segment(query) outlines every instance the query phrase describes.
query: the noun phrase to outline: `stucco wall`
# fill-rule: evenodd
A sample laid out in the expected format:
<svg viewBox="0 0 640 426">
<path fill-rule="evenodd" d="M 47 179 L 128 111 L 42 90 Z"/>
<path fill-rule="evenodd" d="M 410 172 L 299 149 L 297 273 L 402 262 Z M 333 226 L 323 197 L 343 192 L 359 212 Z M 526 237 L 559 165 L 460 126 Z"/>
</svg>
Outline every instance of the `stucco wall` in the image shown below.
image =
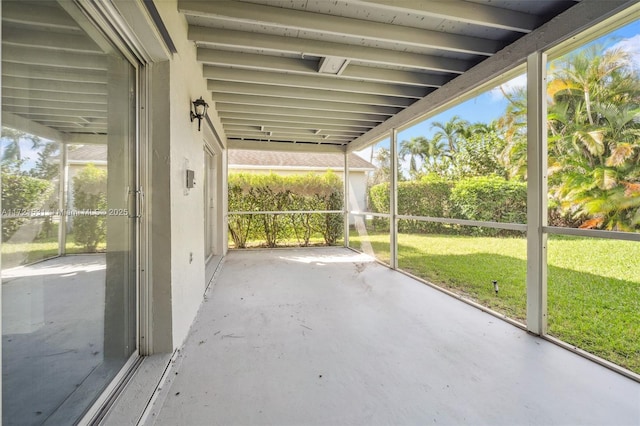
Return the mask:
<svg viewBox="0 0 640 426">
<path fill-rule="evenodd" d="M 197 122 L 191 122 L 189 114 L 191 102 L 201 96 L 212 106 L 212 102 L 202 74 L 202 67 L 196 62 L 196 50 L 194 44 L 187 39 L 187 22 L 177 11 L 177 2 L 173 0 L 155 2 L 159 12 L 172 38 L 177 50 L 169 63 L 169 81 L 163 83 L 169 84 L 170 160 L 169 173 L 170 189 L 171 275 L 172 344 L 174 349 L 181 345 L 203 299 L 205 267 L 204 262 L 203 212 L 204 202 L 201 185 L 204 172 L 203 132 L 197 131 Z M 186 189 L 186 169 L 194 170 L 196 186 L 192 189 Z"/>
</svg>

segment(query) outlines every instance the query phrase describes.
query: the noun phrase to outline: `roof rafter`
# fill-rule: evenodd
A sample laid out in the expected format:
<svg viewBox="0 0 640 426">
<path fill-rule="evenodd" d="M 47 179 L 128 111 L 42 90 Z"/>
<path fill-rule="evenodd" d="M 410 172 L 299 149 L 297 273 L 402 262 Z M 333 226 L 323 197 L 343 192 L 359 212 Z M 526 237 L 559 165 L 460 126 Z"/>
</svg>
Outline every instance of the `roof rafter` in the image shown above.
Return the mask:
<svg viewBox="0 0 640 426">
<path fill-rule="evenodd" d="M 257 4 L 246 5 L 241 2 L 228 1 L 222 2 L 209 2 L 180 0 L 178 4 L 179 10 L 188 15 L 219 17 L 232 21 L 251 22 L 278 27 L 361 38 L 377 41 L 383 41 L 442 50 L 490 56 L 504 47 L 503 43 L 492 40 L 408 27 L 344 17 Z"/>
<path fill-rule="evenodd" d="M 258 49 L 263 49 L 273 52 L 284 52 L 321 57 L 326 56 L 338 56 L 360 61 L 378 64 L 407 67 L 440 72 L 459 74 L 463 73 L 473 65 L 472 61 L 400 51 L 370 47 L 290 37 L 261 34 L 257 38 L 255 33 L 224 29 L 202 27 L 190 25 L 188 35 L 189 39 L 194 41 L 201 45 L 235 47 Z"/>
<path fill-rule="evenodd" d="M 410 105 L 415 101 L 414 99 L 388 96 L 354 93 L 352 94 L 327 90 L 309 89 L 293 87 L 288 87 L 248 83 L 208 81 L 208 89 L 213 92 L 213 99 L 217 99 L 217 94 L 222 93 L 230 93 L 261 96 L 267 96 L 297 99 L 303 99 L 313 101 L 329 101 L 356 104 L 383 105 L 384 106 L 405 107 Z"/>
<path fill-rule="evenodd" d="M 486 4 L 473 3 L 456 0 L 433 0 L 429 1 L 409 0 L 398 1 L 392 0 L 356 0 L 356 3 L 371 4 L 381 8 L 402 12 L 416 13 L 421 15 L 437 17 L 477 25 L 526 33 L 530 32 L 537 26 L 538 20 L 536 16 L 521 12 L 496 7 Z"/>
<path fill-rule="evenodd" d="M 279 73 L 275 72 L 261 72 L 253 70 L 244 70 L 221 67 L 216 67 L 205 65 L 202 73 L 208 80 L 218 80 L 232 82 L 264 84 L 285 87 L 294 87 L 335 91 L 340 92 L 368 94 L 411 98 L 416 99 L 423 97 L 427 92 L 426 88 L 357 81 L 348 81 L 329 76 L 311 76 Z"/>
<path fill-rule="evenodd" d="M 385 115 L 373 114 L 349 111 L 342 111 L 338 112 L 332 111 L 305 109 L 301 109 L 293 107 L 268 107 L 257 105 L 217 102 L 216 107 L 221 117 L 238 116 L 241 114 L 282 116 L 294 118 L 299 117 L 307 120 L 313 118 L 317 118 L 323 120 L 335 120 L 339 122 L 346 121 L 354 121 L 354 120 L 371 123 L 379 123 L 383 121 L 387 118 Z"/>
<path fill-rule="evenodd" d="M 243 95 L 220 94 L 216 96 L 216 102 L 243 104 L 246 105 L 256 105 L 267 106 L 277 108 L 282 107 L 304 109 L 314 111 L 322 111 L 356 112 L 370 114 L 377 114 L 383 116 L 391 116 L 402 110 L 402 108 L 370 105 L 341 103 L 341 102 L 318 101 L 310 102 L 303 100 L 274 97 Z"/>
<path fill-rule="evenodd" d="M 374 127 L 375 123 L 365 122 L 348 122 L 343 124 L 332 120 L 325 120 L 327 121 L 306 119 L 303 117 L 290 117 L 274 115 L 245 114 L 244 115 L 231 114 L 223 117 L 225 124 L 246 124 L 250 125 L 258 121 L 267 125 L 270 123 L 277 123 L 275 125 L 293 128 L 312 128 L 333 129 L 337 130 L 348 129 L 363 131 Z"/>
<path fill-rule="evenodd" d="M 318 61 L 314 59 L 291 58 L 248 53 L 243 53 L 199 47 L 197 53 L 198 60 L 206 65 L 227 66 L 237 68 L 311 75 L 318 75 Z M 342 79 L 389 83 L 393 84 L 432 87 L 440 87 L 450 79 L 445 76 L 429 74 L 421 72 L 416 72 L 377 68 L 354 65 L 349 65 L 338 77 Z"/>
</svg>

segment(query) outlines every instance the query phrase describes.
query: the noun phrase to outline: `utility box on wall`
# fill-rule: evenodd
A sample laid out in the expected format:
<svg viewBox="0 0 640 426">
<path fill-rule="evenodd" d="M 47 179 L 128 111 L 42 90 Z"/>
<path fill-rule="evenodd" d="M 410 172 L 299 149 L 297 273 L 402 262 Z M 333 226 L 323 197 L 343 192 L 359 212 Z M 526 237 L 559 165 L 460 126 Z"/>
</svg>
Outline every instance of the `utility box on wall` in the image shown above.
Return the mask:
<svg viewBox="0 0 640 426">
<path fill-rule="evenodd" d="M 195 174 L 194 170 L 191 170 L 187 169 L 186 172 L 186 187 L 189 188 L 193 188 L 195 185 Z"/>
</svg>

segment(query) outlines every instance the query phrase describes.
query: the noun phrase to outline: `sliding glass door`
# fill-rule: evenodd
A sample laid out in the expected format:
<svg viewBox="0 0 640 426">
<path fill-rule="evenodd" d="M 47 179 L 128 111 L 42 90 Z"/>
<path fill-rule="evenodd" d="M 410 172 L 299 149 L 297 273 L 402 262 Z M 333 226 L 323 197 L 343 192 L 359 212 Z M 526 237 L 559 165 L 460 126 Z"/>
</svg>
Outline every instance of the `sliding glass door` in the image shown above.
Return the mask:
<svg viewBox="0 0 640 426">
<path fill-rule="evenodd" d="M 136 193 L 136 69 L 85 17 L 72 2 L 50 2 L 2 1 L 2 382 L 2 423 L 6 425 L 72 424 L 77 422 L 137 353 L 136 215 L 134 197 Z"/>
</svg>

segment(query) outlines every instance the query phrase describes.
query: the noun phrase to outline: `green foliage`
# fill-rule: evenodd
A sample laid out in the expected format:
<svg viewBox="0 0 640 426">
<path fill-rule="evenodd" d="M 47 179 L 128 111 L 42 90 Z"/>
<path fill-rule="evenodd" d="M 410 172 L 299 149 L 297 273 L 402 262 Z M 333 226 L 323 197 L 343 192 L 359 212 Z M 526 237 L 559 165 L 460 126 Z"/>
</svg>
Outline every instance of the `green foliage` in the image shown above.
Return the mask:
<svg viewBox="0 0 640 426">
<path fill-rule="evenodd" d="M 41 207 L 43 202 L 47 199 L 53 189 L 52 185 L 49 181 L 21 174 L 2 170 L 2 210 L 8 215 L 2 214 L 5 216 L 18 214 L 25 217 L 9 218 L 2 218 L 2 237 L 3 241 L 8 241 L 25 221 L 28 220 L 29 210 Z"/>
<path fill-rule="evenodd" d="M 419 180 L 398 182 L 398 215 L 452 218 L 480 221 L 526 223 L 526 203 L 527 199 L 526 182 L 510 181 L 498 176 L 477 176 L 456 181 L 452 181 L 432 175 L 427 175 Z M 459 232 L 458 228 L 438 223 L 413 220 L 401 220 L 399 224 L 399 232 L 426 233 L 442 233 Z M 389 183 L 374 185 L 369 191 L 370 207 L 373 212 L 382 213 L 389 213 Z M 508 234 L 510 232 L 483 228 L 484 233 Z"/>
<path fill-rule="evenodd" d="M 267 175 L 238 173 L 229 175 L 228 181 L 229 189 L 229 212 L 293 211 L 298 213 L 282 214 L 230 214 L 228 223 L 230 234 L 236 248 L 246 248 L 248 240 L 261 240 L 269 247 L 276 247 L 282 239 L 294 238 L 303 246 L 309 245 L 313 235 L 321 235 L 326 244 L 334 245 L 342 235 L 343 231 L 342 215 L 333 213 L 299 213 L 301 211 L 338 210 L 343 209 L 343 181 L 334 173 L 329 171 L 321 176 L 315 174 L 283 176 L 272 173 Z"/>
<path fill-rule="evenodd" d="M 451 193 L 451 201 L 457 217 L 462 219 L 480 221 L 522 223 L 526 223 L 526 207 L 527 195 L 526 182 L 511 181 L 495 176 L 477 176 L 456 181 Z M 482 228 L 486 232 L 499 232 L 499 230 Z"/>
<path fill-rule="evenodd" d="M 547 90 L 550 101 L 548 118 L 549 136 L 549 186 L 553 202 L 561 212 L 558 216 L 567 217 L 581 227 L 633 232 L 640 232 L 640 75 L 633 65 L 633 59 L 629 53 L 620 49 L 606 49 L 601 46 L 593 45 L 560 58 L 552 63 Z"/>
<path fill-rule="evenodd" d="M 419 180 L 398 182 L 398 214 L 405 215 L 435 217 L 450 217 L 451 205 L 449 200 L 452 184 L 446 180 L 433 175 L 426 175 Z M 369 193 L 370 207 L 373 212 L 384 213 L 390 213 L 389 188 L 389 183 L 382 183 L 371 187 Z M 447 228 L 443 224 L 413 220 L 402 220 L 399 225 L 399 232 L 446 232 Z M 374 229 L 378 223 L 374 220 Z"/>
<path fill-rule="evenodd" d="M 48 142 L 41 145 L 42 149 L 37 152 L 37 158 L 34 169 L 29 173 L 35 177 L 49 180 L 55 178 L 59 172 L 59 164 L 51 161 L 54 158 L 60 153 L 60 144 L 53 142 Z"/>
<path fill-rule="evenodd" d="M 476 125 L 472 127 L 473 131 L 465 138 L 460 140 L 458 144 L 458 150 L 455 155 L 454 170 L 453 168 L 452 173 L 455 178 L 461 178 L 473 176 L 482 176 L 495 175 L 507 178 L 507 171 L 500 161 L 500 155 L 506 147 L 506 141 L 497 132 L 493 126 L 488 126 Z"/>
<path fill-rule="evenodd" d="M 73 218 L 73 228 L 76 243 L 83 245 L 88 252 L 95 252 L 99 243 L 105 242 L 106 236 L 106 219 L 104 213 L 107 208 L 107 172 L 94 166 L 93 164 L 87 164 L 73 179 L 74 209 L 81 214 Z M 101 214 L 88 214 L 91 212 L 101 212 Z"/>
</svg>

